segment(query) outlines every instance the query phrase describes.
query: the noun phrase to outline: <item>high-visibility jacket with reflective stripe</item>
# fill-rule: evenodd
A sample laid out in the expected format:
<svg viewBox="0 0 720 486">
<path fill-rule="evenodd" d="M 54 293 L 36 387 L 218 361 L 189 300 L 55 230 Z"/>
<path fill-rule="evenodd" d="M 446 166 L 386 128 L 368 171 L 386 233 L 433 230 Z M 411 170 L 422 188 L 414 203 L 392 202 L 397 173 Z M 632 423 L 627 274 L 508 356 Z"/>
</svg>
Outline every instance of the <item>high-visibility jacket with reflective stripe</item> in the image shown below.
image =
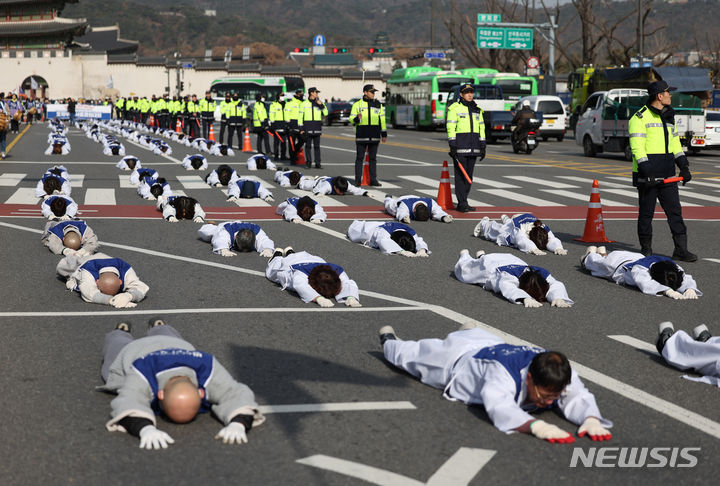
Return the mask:
<svg viewBox="0 0 720 486">
<path fill-rule="evenodd" d="M 299 121 L 300 113 L 300 108 L 303 101 L 299 99 L 295 97 L 285 103 L 284 112 L 284 117 L 286 122 L 288 122 L 288 126 L 293 129 L 297 129 L 300 125 Z"/>
<path fill-rule="evenodd" d="M 210 99 L 210 100 L 204 98 L 198 101 L 198 107 L 199 111 L 205 115 L 213 114 L 216 108 L 216 104 L 214 100 Z"/>
<path fill-rule="evenodd" d="M 482 110 L 478 108 L 477 111 L 471 109 L 460 101 L 452 104 L 448 109 L 446 127 L 449 142 L 451 146 L 455 146 L 459 155 L 479 155 L 482 151 L 482 145 L 485 140 L 485 127 Z"/>
<path fill-rule="evenodd" d="M 240 122 L 240 119 L 243 119 L 247 117 L 247 112 L 246 107 L 241 100 L 233 100 L 226 106 L 225 110 L 225 114 L 228 119 L 232 118 L 234 122 Z"/>
<path fill-rule="evenodd" d="M 303 127 L 306 132 L 310 135 L 320 134 L 322 130 L 322 117 L 328 115 L 328 109 L 324 103 L 317 104 L 316 100 L 312 101 L 306 100 L 302 102 L 300 109 L 300 115 L 299 122 Z"/>
<path fill-rule="evenodd" d="M 351 108 L 350 119 L 356 128 L 356 142 L 365 143 L 375 143 L 380 142 L 382 137 L 386 137 L 386 121 L 384 105 L 375 99 L 371 100 L 363 98 L 355 102 Z M 359 121 L 356 119 L 360 117 Z"/>
<path fill-rule="evenodd" d="M 256 101 L 253 107 L 253 127 L 260 127 L 266 124 L 268 117 L 266 108 L 264 102 L 260 101 Z"/>
<path fill-rule="evenodd" d="M 227 113 L 226 113 L 228 106 L 233 102 L 229 100 L 223 100 L 219 105 L 220 112 L 222 117 L 225 118 L 227 117 Z"/>
<path fill-rule="evenodd" d="M 628 128 L 630 145 L 633 161 L 633 183 L 637 183 L 638 173 L 640 166 L 649 163 L 649 167 L 642 166 L 641 173 L 648 169 L 647 173 L 656 178 L 674 177 L 676 159 L 681 158 L 686 161 L 675 125 L 671 123 L 663 122 L 662 117 L 646 106 L 644 106 L 631 117 Z"/>
<path fill-rule="evenodd" d="M 270 104 L 269 111 L 268 116 L 269 114 L 269 120 L 271 123 L 284 121 L 284 109 L 283 104 L 278 101 L 275 101 Z"/>
</svg>

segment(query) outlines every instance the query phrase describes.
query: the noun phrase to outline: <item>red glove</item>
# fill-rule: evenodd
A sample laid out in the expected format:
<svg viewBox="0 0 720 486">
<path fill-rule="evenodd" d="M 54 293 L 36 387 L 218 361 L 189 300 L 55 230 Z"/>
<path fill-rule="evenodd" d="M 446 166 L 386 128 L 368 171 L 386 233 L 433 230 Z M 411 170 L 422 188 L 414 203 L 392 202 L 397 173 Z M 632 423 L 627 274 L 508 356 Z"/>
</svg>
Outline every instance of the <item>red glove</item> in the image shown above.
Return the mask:
<svg viewBox="0 0 720 486">
<path fill-rule="evenodd" d="M 597 418 L 593 417 L 587 417 L 578 431 L 578 436 L 583 437 L 587 434 L 592 441 L 606 441 L 612 439 L 612 435 L 607 429 L 602 426 Z"/>
</svg>

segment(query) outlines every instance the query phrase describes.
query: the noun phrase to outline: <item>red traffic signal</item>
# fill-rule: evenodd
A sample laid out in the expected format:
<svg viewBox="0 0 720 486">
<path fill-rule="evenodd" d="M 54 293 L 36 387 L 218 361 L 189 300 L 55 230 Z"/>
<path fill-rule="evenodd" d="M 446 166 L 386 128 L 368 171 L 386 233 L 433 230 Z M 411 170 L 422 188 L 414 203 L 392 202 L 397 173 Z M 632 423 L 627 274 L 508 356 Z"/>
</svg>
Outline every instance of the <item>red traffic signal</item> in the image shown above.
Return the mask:
<svg viewBox="0 0 720 486">
<path fill-rule="evenodd" d="M 293 49 L 294 54 L 295 53 L 305 53 L 309 52 L 309 49 L 307 48 L 297 48 L 297 47 Z"/>
<path fill-rule="evenodd" d="M 368 52 L 371 54 L 375 53 L 375 48 L 370 48 L 369 47 Z"/>
</svg>

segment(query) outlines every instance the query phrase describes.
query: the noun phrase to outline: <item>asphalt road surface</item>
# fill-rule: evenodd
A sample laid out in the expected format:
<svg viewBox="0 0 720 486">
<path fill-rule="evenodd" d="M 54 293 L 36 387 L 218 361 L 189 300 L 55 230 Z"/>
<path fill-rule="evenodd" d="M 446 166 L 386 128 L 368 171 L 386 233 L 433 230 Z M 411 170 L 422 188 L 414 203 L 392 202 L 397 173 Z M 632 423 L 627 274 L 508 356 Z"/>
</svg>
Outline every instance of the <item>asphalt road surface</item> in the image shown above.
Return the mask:
<svg viewBox="0 0 720 486">
<path fill-rule="evenodd" d="M 587 244 L 572 240 L 583 233 L 592 179 L 599 179 L 609 249 L 638 249 L 635 232 L 636 194 L 630 183 L 631 166 L 617 154 L 587 159 L 573 140 L 542 143 L 532 155 L 514 154 L 507 142 L 488 147 L 488 157 L 476 167 L 471 199 L 478 212 L 457 216 L 455 223 L 412 223 L 433 252 L 427 260 L 388 256 L 344 239 L 352 219 L 388 219 L 382 212 L 383 194 L 436 195 L 447 146 L 442 133 L 393 130 L 379 151 L 379 176 L 384 185 L 367 196 L 323 197 L 330 218 L 323 226 L 289 224 L 274 214 L 274 206 L 258 200 L 229 203 L 223 190 L 202 184 L 205 172 L 185 171 L 178 162 L 192 150 L 172 142 L 173 154 L 163 158 L 125 140 L 126 150 L 168 179 L 172 188 L 199 199 L 210 219 L 258 221 L 277 246 L 309 251 L 344 267 L 360 287 L 363 307 L 322 309 L 282 290 L 263 276 L 267 261 L 254 253 L 224 259 L 196 237 L 198 224 L 186 221 L 170 224 L 126 182 L 129 174 L 114 167 L 120 157 L 103 155 L 100 146 L 74 127 L 68 134 L 73 149 L 68 156 L 44 156 L 49 128 L 38 123 L 14 140 L 7 159 L 0 163 L 0 233 L 2 241 L 3 297 L 0 306 L 3 429 L 0 441 L 0 485 L 61 484 L 319 484 L 449 485 L 530 483 L 709 484 L 716 477 L 720 431 L 718 388 L 681 379 L 684 373 L 666 365 L 653 349 L 659 321 L 671 320 L 679 330 L 705 323 L 718 335 L 720 180 L 720 153 L 707 152 L 690 158 L 694 181 L 680 189 L 692 249 L 701 259 L 683 265 L 705 294 L 696 302 L 649 296 L 585 274 L 578 265 Z M 444 400 L 441 391 L 425 386 L 384 362 L 376 330 L 390 323 L 402 339 L 439 338 L 471 321 L 515 343 L 525 342 L 565 352 L 596 399 L 604 416 L 614 422 L 612 441 L 600 444 L 584 438 L 567 445 L 550 444 L 523 434 L 504 435 L 493 427 L 483 409 Z M 235 378 L 251 386 L 268 420 L 249 433 L 249 444 L 231 447 L 213 439 L 222 424 L 205 414 L 189 425 L 175 425 L 161 419 L 159 424 L 176 442 L 165 451 L 140 450 L 136 437 L 105 431 L 112 396 L 97 392 L 103 336 L 121 320 L 131 321 L 135 337 L 144 335 L 148 317 L 161 316 L 199 349 L 213 353 Z M 134 310 L 86 304 L 54 275 L 58 258 L 39 242 L 44 222 L 32 193 L 41 173 L 57 162 L 67 166 L 81 214 L 100 237 L 102 251 L 130 262 L 151 292 Z M 566 286 L 575 304 L 571 309 L 524 309 L 476 286 L 459 283 L 451 274 L 462 248 L 511 253 L 547 269 Z M 480 217 L 531 211 L 545 220 L 570 252 L 568 256 L 532 256 L 472 237 L 472 231 Z M 323 136 L 323 170 L 305 170 L 313 175 L 352 175 L 355 149 L 351 127 L 330 127 Z M 669 230 L 659 207 L 656 214 L 654 250 L 662 255 L 673 253 Z M 662 457 L 625 470 L 617 466 L 621 449 L 630 447 Z M 232 159 L 208 156 L 211 169 L 226 162 L 245 175 L 247 154 L 239 152 Z M 270 170 L 252 173 L 271 187 L 277 203 L 294 194 L 273 184 Z M 576 427 L 550 411 L 538 416 L 575 434 Z M 572 454 L 594 457 L 587 465 Z"/>
</svg>

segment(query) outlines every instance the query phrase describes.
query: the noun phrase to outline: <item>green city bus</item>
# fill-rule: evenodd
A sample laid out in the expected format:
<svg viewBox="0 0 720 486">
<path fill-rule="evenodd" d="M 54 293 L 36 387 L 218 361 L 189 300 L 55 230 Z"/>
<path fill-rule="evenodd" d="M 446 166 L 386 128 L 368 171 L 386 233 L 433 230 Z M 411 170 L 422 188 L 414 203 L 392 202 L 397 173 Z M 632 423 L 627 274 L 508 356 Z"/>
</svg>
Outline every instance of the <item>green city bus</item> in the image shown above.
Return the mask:
<svg viewBox="0 0 720 486">
<path fill-rule="evenodd" d="M 395 128 L 401 126 L 416 128 L 431 128 L 444 126 L 447 97 L 453 86 L 463 83 L 473 81 L 473 77 L 458 71 L 445 71 L 435 67 L 411 67 L 395 70 L 386 85 L 386 119 L 389 125 Z"/>
<path fill-rule="evenodd" d="M 537 82 L 536 78 L 529 76 L 521 76 L 516 73 L 493 73 L 489 74 L 479 74 L 475 76 L 475 83 L 492 85 L 501 87 L 505 101 L 505 110 L 511 110 L 520 98 L 527 96 L 534 96 L 538 94 Z"/>
<path fill-rule="evenodd" d="M 242 101 L 248 104 L 254 103 L 256 95 L 260 94 L 264 96 L 266 101 L 270 102 L 275 100 L 277 95 L 280 94 L 291 96 L 296 89 L 304 89 L 304 83 L 302 78 L 296 77 L 264 77 L 254 78 L 232 77 L 226 77 L 215 79 L 211 84 L 210 89 L 212 96 L 216 101 L 222 101 L 227 93 L 232 95 L 237 93 Z"/>
</svg>

